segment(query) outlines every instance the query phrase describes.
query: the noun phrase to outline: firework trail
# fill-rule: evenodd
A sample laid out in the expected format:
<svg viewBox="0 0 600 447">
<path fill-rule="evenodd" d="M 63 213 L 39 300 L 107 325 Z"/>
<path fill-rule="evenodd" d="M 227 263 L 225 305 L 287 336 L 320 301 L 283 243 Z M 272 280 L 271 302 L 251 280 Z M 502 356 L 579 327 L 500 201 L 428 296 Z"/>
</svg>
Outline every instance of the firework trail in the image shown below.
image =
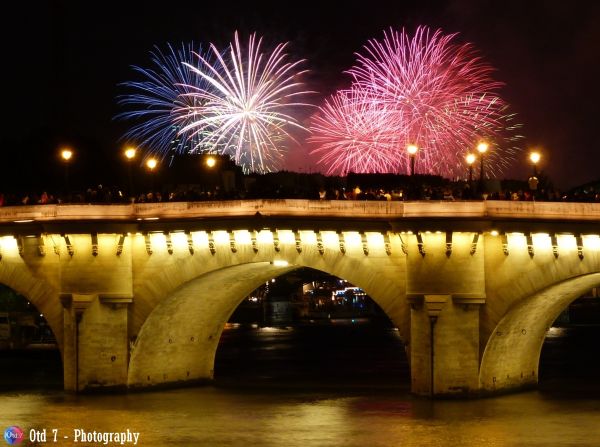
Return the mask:
<svg viewBox="0 0 600 447">
<path fill-rule="evenodd" d="M 249 37 L 247 50 L 242 49 L 237 31 L 228 51 L 220 53 L 212 43 L 210 47 L 215 64 L 198 54 L 199 64 L 184 63 L 195 75 L 203 79 L 211 87 L 207 88 L 191 88 L 182 96 L 189 98 L 186 105 L 178 106 L 175 113 L 177 122 L 181 123 L 180 133 L 190 138 L 198 138 L 199 144 L 206 150 L 229 155 L 248 172 L 268 172 L 279 168 L 285 151 L 285 143 L 293 138 L 289 131 L 293 128 L 307 130 L 289 111 L 309 105 L 296 101 L 298 97 L 312 92 L 302 90 L 301 76 L 305 71 L 297 69 L 303 61 L 289 62 L 285 44 L 278 44 L 270 54 L 262 50 L 262 39 L 253 34 Z"/>
<path fill-rule="evenodd" d="M 174 123 L 173 112 L 178 108 L 196 106 L 195 99 L 187 94 L 198 89 L 210 89 L 210 84 L 183 64 L 191 64 L 201 52 L 201 47 L 195 48 L 193 44 L 183 44 L 177 49 L 168 44 L 165 53 L 155 46 L 155 51 L 151 52 L 152 68 L 132 67 L 140 75 L 144 81 L 128 82 L 121 84 L 133 92 L 117 98 L 119 105 L 130 109 L 117 115 L 117 119 L 130 120 L 136 122 L 125 134 L 123 139 L 135 141 L 146 150 L 146 155 L 153 154 L 163 159 L 172 152 L 181 153 L 190 152 L 199 142 L 184 135 L 178 135 L 179 127 L 185 123 Z"/>
<path fill-rule="evenodd" d="M 490 153 L 486 155 L 488 173 L 498 173 L 511 162 L 517 149 L 514 145 L 516 125 L 511 124 L 513 116 L 507 113 L 507 105 L 497 93 L 502 84 L 492 79 L 493 68 L 482 60 L 471 45 L 454 43 L 455 34 L 443 35 L 440 30 L 432 32 L 427 27 L 419 27 L 412 39 L 405 32 L 385 31 L 383 40 L 370 40 L 357 55 L 357 63 L 348 71 L 353 77 L 352 90 L 357 91 L 352 95 L 372 104 L 367 107 L 370 116 L 381 115 L 376 121 L 381 125 L 374 130 L 380 143 L 368 146 L 371 153 L 380 149 L 388 158 L 391 146 L 395 147 L 394 166 L 374 163 L 361 172 L 380 171 L 384 167 L 394 172 L 408 173 L 410 160 L 406 152 L 407 145 L 416 144 L 419 148 L 417 159 L 417 172 L 440 174 L 450 177 L 465 171 L 464 158 L 466 153 L 472 151 L 479 141 L 484 140 L 490 144 Z M 334 134 L 340 122 L 328 118 L 336 115 L 326 111 L 329 102 L 313 120 L 311 129 L 314 133 L 312 141 L 319 143 L 328 135 Z M 348 148 L 342 138 L 337 146 L 333 140 L 328 141 L 328 148 L 322 145 L 313 150 L 323 163 L 341 158 Z M 363 141 L 369 141 L 369 135 L 363 135 Z M 337 154 L 323 155 L 328 150 Z M 330 165 L 329 171 L 336 170 Z"/>
</svg>

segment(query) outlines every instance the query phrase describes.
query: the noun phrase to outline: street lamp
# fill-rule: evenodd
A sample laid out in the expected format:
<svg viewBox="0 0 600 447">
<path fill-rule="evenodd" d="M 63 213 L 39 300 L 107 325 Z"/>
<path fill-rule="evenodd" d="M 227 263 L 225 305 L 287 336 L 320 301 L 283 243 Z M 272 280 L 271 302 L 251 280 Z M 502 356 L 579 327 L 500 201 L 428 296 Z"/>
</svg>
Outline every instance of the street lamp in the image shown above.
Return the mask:
<svg viewBox="0 0 600 447">
<path fill-rule="evenodd" d="M 125 157 L 129 160 L 131 160 L 134 158 L 135 158 L 137 150 L 135 147 L 129 147 L 125 149 L 124 153 Z"/>
<path fill-rule="evenodd" d="M 129 193 L 131 197 L 135 197 L 133 185 L 132 166 L 133 160 L 136 156 L 137 151 L 135 147 L 127 147 L 124 152 L 124 154 L 127 160 L 128 168 L 129 189 Z"/>
<path fill-rule="evenodd" d="M 416 155 L 419 149 L 415 144 L 409 144 L 407 147 L 407 151 L 409 155 L 410 159 L 410 175 L 413 176 L 415 171 L 415 161 Z"/>
<path fill-rule="evenodd" d="M 151 177 L 151 191 L 153 194 L 154 184 L 154 171 L 158 164 L 158 161 L 154 158 L 152 157 L 146 160 L 146 166 L 148 169 L 150 173 Z"/>
<path fill-rule="evenodd" d="M 476 159 L 476 156 L 472 153 L 468 153 L 465 158 L 468 165 L 469 170 L 469 174 L 468 181 L 470 191 L 472 192 L 473 171 L 473 165 Z"/>
<path fill-rule="evenodd" d="M 528 181 L 529 187 L 532 193 L 533 200 L 535 200 L 536 192 L 538 185 L 539 181 L 537 177 L 538 173 L 537 172 L 537 164 L 541 158 L 541 154 L 536 151 L 532 151 L 529 156 L 529 158 L 533 165 L 533 175 Z"/>
<path fill-rule="evenodd" d="M 63 149 L 61 152 L 61 157 L 67 162 L 72 158 L 73 154 L 72 150 L 68 149 Z"/>
<path fill-rule="evenodd" d="M 477 151 L 479 152 L 480 156 L 480 177 L 479 181 L 480 185 L 480 192 L 483 193 L 484 191 L 484 154 L 488 151 L 489 145 L 485 142 L 480 142 L 477 146 Z"/>
<path fill-rule="evenodd" d="M 211 168 L 215 167 L 217 162 L 216 158 L 212 156 L 208 156 L 205 161 L 207 167 Z"/>
<path fill-rule="evenodd" d="M 530 153 L 529 158 L 533 165 L 533 176 L 536 177 L 538 176 L 537 169 L 537 163 L 541 160 L 541 155 L 538 151 L 534 151 Z"/>
<path fill-rule="evenodd" d="M 228 175 L 233 173 L 226 170 L 222 172 L 223 165 L 223 159 L 217 155 L 211 154 L 206 154 L 203 159 L 203 167 L 204 185 L 209 188 L 212 189 L 214 194 L 220 193 L 220 188 L 222 184 L 226 190 L 229 190 L 229 183 L 225 184 L 226 178 L 229 179 Z M 236 183 L 234 179 L 232 183 Z"/>
<path fill-rule="evenodd" d="M 150 172 L 153 172 L 156 167 L 158 163 L 156 159 L 155 158 L 151 158 L 146 161 L 146 165 Z"/>
<path fill-rule="evenodd" d="M 72 152 L 74 151 L 69 148 L 63 148 L 60 153 L 60 155 L 65 165 L 65 194 L 68 195 L 69 187 L 69 164 L 72 158 L 74 153 Z"/>
</svg>

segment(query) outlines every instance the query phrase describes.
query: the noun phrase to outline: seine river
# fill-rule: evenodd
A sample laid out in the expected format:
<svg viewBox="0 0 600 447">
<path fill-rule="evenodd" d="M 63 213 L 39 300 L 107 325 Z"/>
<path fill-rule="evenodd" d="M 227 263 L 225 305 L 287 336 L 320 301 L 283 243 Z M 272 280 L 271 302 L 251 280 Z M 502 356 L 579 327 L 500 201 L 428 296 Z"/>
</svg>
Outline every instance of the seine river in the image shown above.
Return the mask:
<svg viewBox="0 0 600 447">
<path fill-rule="evenodd" d="M 60 391 L 60 363 L 54 351 L 0 353 L 0 427 L 19 425 L 27 437 L 31 429 L 47 429 L 47 443 L 25 441 L 20 445 L 103 445 L 99 443 L 73 443 L 74 429 L 90 432 L 140 432 L 138 445 L 157 446 L 331 446 L 600 446 L 600 326 L 584 326 L 550 330 L 542 355 L 540 388 L 534 391 L 492 398 L 463 401 L 431 401 L 411 396 L 408 392 L 408 368 L 397 333 L 394 329 L 366 325 L 288 329 L 232 327 L 224 332 L 216 363 L 217 380 L 213 386 L 117 395 L 73 395 Z M 53 444 L 52 429 L 57 429 L 57 442 Z"/>
</svg>

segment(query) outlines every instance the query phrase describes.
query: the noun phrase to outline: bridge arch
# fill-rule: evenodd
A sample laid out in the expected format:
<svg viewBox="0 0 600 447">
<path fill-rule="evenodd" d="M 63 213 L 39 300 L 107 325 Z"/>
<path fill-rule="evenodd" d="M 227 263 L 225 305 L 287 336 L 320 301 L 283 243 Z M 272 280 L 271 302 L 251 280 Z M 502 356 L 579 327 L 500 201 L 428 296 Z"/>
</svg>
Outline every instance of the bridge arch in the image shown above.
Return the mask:
<svg viewBox="0 0 600 447">
<path fill-rule="evenodd" d="M 543 343 L 548 329 L 558 316 L 569 304 L 589 290 L 600 285 L 600 273 L 588 273 L 560 281 L 514 304 L 502 318 L 489 338 L 483 354 L 480 370 L 480 389 L 483 394 L 537 385 L 539 362 Z"/>
<path fill-rule="evenodd" d="M 28 266 L 20 259 L 13 263 L 5 257 L 0 262 L 0 283 L 5 285 L 26 298 L 43 314 L 55 337 L 62 355 L 63 351 L 63 309 L 58 297 L 58 293 L 54 287 L 47 281 L 34 276 Z"/>
<path fill-rule="evenodd" d="M 371 279 L 371 275 L 355 260 L 347 258 L 331 267 L 322 265 L 290 264 L 262 261 L 242 263 L 206 272 L 178 287 L 157 305 L 144 322 L 132 350 L 128 376 L 128 386 L 134 388 L 189 381 L 209 380 L 213 378 L 214 359 L 221 334 L 225 323 L 244 298 L 262 284 L 270 279 L 302 267 L 310 267 L 345 279 L 366 291 L 385 312 L 399 329 L 401 336 L 410 333 L 404 312 L 404 292 L 398 289 L 398 285 L 386 278 Z M 340 270 L 349 274 L 340 275 Z"/>
<path fill-rule="evenodd" d="M 367 233 L 366 238 L 369 242 L 369 252 L 365 254 L 359 234 L 346 234 L 346 252 L 341 251 L 338 236 L 334 231 L 323 232 L 322 246 L 319 251 L 315 233 L 311 231 L 300 231 L 302 241 L 299 249 L 291 230 L 279 230 L 275 233 L 268 231 L 258 231 L 257 246 L 251 246 L 248 231 L 241 231 L 235 236 L 238 240 L 235 251 L 231 249 L 229 235 L 223 231 L 215 231 L 213 254 L 209 250 L 208 235 L 204 232 L 193 233 L 194 252 L 191 256 L 188 250 L 188 244 L 183 233 L 172 235 L 173 252 L 169 254 L 164 245 L 164 235 L 152 234 L 154 251 L 151 256 L 145 255 L 144 238 L 140 235 L 132 237 L 133 251 L 146 258 L 136 266 L 133 291 L 134 299 L 131 310 L 130 336 L 137 335 L 153 309 L 182 285 L 206 273 L 235 265 L 257 262 L 271 262 L 275 259 L 286 261 L 291 265 L 315 269 L 347 280 L 368 290 L 384 280 L 391 284 L 394 298 L 378 303 L 400 329 L 407 328 L 410 316 L 407 306 L 401 306 L 406 290 L 406 258 L 396 240 L 391 240 L 391 252 L 387 253 L 381 233 Z M 274 248 L 274 234 L 278 235 L 280 247 Z M 400 334 L 407 340 L 409 330 Z"/>
</svg>

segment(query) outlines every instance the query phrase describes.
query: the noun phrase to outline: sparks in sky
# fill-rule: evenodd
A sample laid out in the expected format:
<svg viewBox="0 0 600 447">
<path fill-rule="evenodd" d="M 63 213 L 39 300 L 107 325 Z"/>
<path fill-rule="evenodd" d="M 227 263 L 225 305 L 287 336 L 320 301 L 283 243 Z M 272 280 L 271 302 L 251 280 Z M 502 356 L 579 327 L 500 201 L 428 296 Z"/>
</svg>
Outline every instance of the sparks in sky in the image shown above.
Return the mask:
<svg viewBox="0 0 600 447">
<path fill-rule="evenodd" d="M 220 52 L 215 45 L 209 46 L 214 63 L 198 53 L 196 64 L 184 63 L 194 74 L 206 82 L 207 88 L 197 88 L 191 85 L 185 87 L 190 90 L 181 96 L 189 98 L 178 105 L 175 113 L 176 122 L 180 123 L 180 135 L 198 139 L 198 146 L 207 151 L 229 155 L 248 172 L 268 172 L 280 168 L 287 142 L 294 141 L 291 130 L 296 129 L 306 130 L 293 114 L 298 109 L 308 105 L 298 99 L 309 92 L 304 90 L 300 79 L 305 70 L 298 69 L 303 61 L 290 62 L 286 51 L 286 44 L 279 44 L 271 51 L 263 50 L 262 39 L 253 34 L 249 37 L 247 47 L 242 47 L 237 31 L 227 51 Z"/>
<path fill-rule="evenodd" d="M 345 164 L 363 172 L 392 172 L 409 173 L 410 158 L 405 148 L 412 143 L 418 146 L 417 172 L 443 175 L 451 177 L 465 173 L 464 158 L 467 153 L 473 151 L 478 142 L 485 140 L 490 146 L 490 151 L 486 156 L 488 173 L 497 174 L 512 161 L 518 148 L 514 145 L 516 125 L 512 124 L 513 116 L 507 112 L 507 105 L 497 92 L 503 84 L 492 79 L 493 68 L 482 60 L 471 44 L 455 44 L 456 34 L 445 35 L 439 30 L 432 32 L 428 27 L 419 27 L 412 38 L 404 31 L 386 31 L 382 40 L 371 39 L 357 55 L 357 63 L 348 71 L 354 79 L 351 88 L 354 93 L 345 96 L 359 99 L 360 104 L 357 108 L 367 111 L 363 121 L 377 122 L 377 126 L 366 126 L 357 140 L 373 161 L 369 164 Z M 320 162 L 327 164 L 329 172 L 341 172 L 343 154 L 349 154 L 347 134 L 357 130 L 336 118 L 348 108 L 348 104 L 330 100 L 314 118 L 311 128 L 314 134 L 312 141 L 319 144 L 312 152 L 320 157 Z M 379 160 L 390 157 L 392 161 L 382 164 Z M 337 142 L 331 135 L 343 135 Z M 372 155 L 379 151 L 383 152 L 380 157 Z M 337 112 L 331 111 L 332 107 L 340 107 Z"/>
<path fill-rule="evenodd" d="M 129 110 L 118 114 L 116 118 L 135 122 L 124 135 L 124 139 L 136 142 L 144 151 L 146 156 L 153 155 L 164 158 L 173 153 L 188 153 L 196 147 L 199 141 L 187 135 L 180 135 L 178 131 L 184 122 L 175 123 L 173 112 L 178 108 L 195 106 L 195 98 L 186 94 L 198 89 L 207 90 L 212 86 L 204 79 L 191 70 L 184 63 L 193 64 L 197 58 L 193 54 L 201 54 L 201 48 L 190 44 L 183 44 L 178 49 L 168 44 L 166 52 L 157 47 L 151 52 L 152 68 L 132 67 L 144 80 L 121 84 L 132 92 L 118 97 L 118 104 Z"/>
<path fill-rule="evenodd" d="M 311 124 L 311 130 L 313 134 L 308 140 L 318 147 L 312 152 L 320 157 L 320 162 L 327 167 L 327 175 L 340 174 L 344 175 L 350 172 L 372 173 L 383 172 L 392 172 L 396 169 L 397 159 L 396 149 L 397 143 L 392 135 L 388 134 L 389 116 L 361 90 L 357 89 L 339 91 L 326 100 L 319 113 L 313 116 Z"/>
</svg>

